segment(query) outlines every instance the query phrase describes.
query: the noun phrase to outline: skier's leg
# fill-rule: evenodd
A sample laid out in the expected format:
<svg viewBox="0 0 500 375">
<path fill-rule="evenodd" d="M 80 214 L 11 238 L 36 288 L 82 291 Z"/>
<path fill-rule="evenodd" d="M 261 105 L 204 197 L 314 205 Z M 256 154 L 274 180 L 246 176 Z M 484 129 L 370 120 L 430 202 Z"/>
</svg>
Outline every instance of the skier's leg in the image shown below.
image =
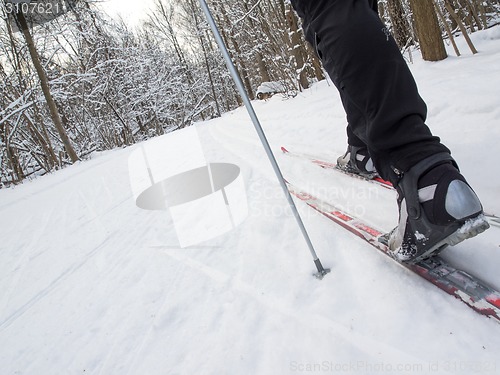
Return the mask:
<svg viewBox="0 0 500 375">
<path fill-rule="evenodd" d="M 306 1 L 294 0 L 299 8 L 309 13 L 298 12 L 303 15 L 307 38 L 316 45 L 325 68 L 342 95 L 365 116 L 365 120 L 350 124 L 352 130 L 368 147 L 379 173 L 385 178 L 394 182 L 398 179 L 391 167 L 404 171 L 427 156 L 438 152 L 449 152 L 447 148 L 439 142 L 439 138 L 433 136 L 424 122 L 426 117 L 426 105 L 420 97 L 414 80 L 395 42 L 374 11 L 372 1 L 364 0 L 315 0 L 313 5 Z"/>
<path fill-rule="evenodd" d="M 342 101 L 347 117 L 348 125 L 346 130 L 348 143 L 347 151 L 337 159 L 337 166 L 341 169 L 350 173 L 358 174 L 368 178 L 374 178 L 378 175 L 366 144 L 354 133 L 353 128 L 361 128 L 365 127 L 365 117 L 342 93 L 342 91 L 340 91 Z"/>
<path fill-rule="evenodd" d="M 381 176 L 391 181 L 398 190 L 400 213 L 399 226 L 392 232 L 389 245 L 399 259 L 409 261 L 421 259 L 441 250 L 444 246 L 458 243 L 487 229 L 488 225 L 482 216 L 482 207 L 477 197 L 460 173 L 447 148 L 433 135 L 425 124 L 426 106 L 419 95 L 413 78 L 392 37 L 375 12 L 375 5 L 373 0 L 291 0 L 302 19 L 306 38 L 315 45 L 326 70 L 341 93 L 342 101 L 355 107 L 365 120 L 349 123 L 350 128 L 357 138 L 366 144 Z"/>
</svg>

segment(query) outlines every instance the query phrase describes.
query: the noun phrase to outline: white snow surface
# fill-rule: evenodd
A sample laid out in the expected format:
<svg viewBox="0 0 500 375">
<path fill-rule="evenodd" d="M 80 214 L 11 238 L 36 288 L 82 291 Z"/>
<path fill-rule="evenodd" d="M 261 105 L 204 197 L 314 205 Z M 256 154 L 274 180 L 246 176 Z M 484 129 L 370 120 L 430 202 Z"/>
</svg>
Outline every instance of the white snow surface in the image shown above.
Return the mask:
<svg viewBox="0 0 500 375">
<path fill-rule="evenodd" d="M 189 248 L 180 248 L 170 217 L 164 212 L 142 210 L 135 205 L 129 181 L 128 157 L 138 146 L 106 153 L 18 187 L 0 190 L 0 374 L 97 374 L 102 375 L 351 373 L 364 374 L 500 374 L 500 326 L 405 269 L 302 204 L 297 203 L 322 263 L 333 271 L 320 282 L 311 275 L 316 268 L 244 108 L 215 120 L 196 125 L 207 161 L 232 163 L 239 166 L 245 183 L 250 214 L 242 224 L 224 235 Z M 498 160 L 500 129 L 500 27 L 472 35 L 480 53 L 473 57 L 462 42 L 463 57 L 451 57 L 437 64 L 417 60 L 411 67 L 429 109 L 428 125 L 450 147 L 465 176 L 481 198 L 486 211 L 500 214 L 500 178 Z M 292 182 L 335 201 L 387 231 L 397 223 L 395 193 L 280 154 L 280 146 L 334 159 L 345 151 L 345 116 L 334 86 L 323 81 L 291 100 L 275 99 L 253 103 L 285 176 Z M 500 228 L 493 227 L 485 233 L 445 251 L 446 258 L 500 289 Z"/>
</svg>

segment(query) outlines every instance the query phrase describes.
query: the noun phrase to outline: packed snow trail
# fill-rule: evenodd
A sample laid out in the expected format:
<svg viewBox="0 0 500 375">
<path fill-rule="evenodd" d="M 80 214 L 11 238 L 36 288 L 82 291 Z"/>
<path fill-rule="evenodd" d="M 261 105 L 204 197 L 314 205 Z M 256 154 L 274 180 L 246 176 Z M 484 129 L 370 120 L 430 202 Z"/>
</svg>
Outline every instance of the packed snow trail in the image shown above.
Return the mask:
<svg viewBox="0 0 500 375">
<path fill-rule="evenodd" d="M 302 207 L 304 220 L 323 263 L 333 269 L 321 282 L 311 277 L 314 265 L 246 113 L 241 109 L 197 126 L 207 160 L 238 164 L 245 182 L 249 213 L 245 221 L 227 235 L 181 250 L 174 230 L 172 218 L 165 212 L 140 210 L 135 204 L 129 181 L 128 157 L 142 145 L 106 153 L 18 187 L 0 191 L 0 364 L 3 374 L 149 374 L 241 374 L 356 373 L 500 374 L 498 325 L 469 310 L 466 306 L 405 271 L 391 260 L 369 249 L 364 241 L 347 235 L 318 213 Z M 472 35 L 480 53 L 433 64 L 418 61 L 411 67 L 430 108 L 429 126 L 452 148 L 464 174 L 488 208 L 500 213 L 499 191 L 500 177 L 496 172 L 500 109 L 500 27 Z M 284 172 L 298 184 L 363 215 L 363 219 L 389 230 L 398 221 L 394 192 L 343 176 L 332 175 L 279 155 L 282 143 L 315 154 L 319 152 L 335 158 L 345 150 L 344 114 L 333 87 L 323 82 L 287 101 L 278 97 L 254 104 Z M 491 230 L 442 253 L 463 269 L 481 269 L 488 282 L 499 289 L 499 238 L 496 230 Z"/>
</svg>

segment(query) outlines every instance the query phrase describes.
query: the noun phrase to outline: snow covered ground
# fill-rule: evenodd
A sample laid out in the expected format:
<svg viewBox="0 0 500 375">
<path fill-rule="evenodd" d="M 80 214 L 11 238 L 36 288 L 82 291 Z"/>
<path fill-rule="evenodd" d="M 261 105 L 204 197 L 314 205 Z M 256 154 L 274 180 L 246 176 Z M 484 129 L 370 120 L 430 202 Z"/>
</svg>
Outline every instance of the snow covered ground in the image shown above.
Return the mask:
<svg viewBox="0 0 500 375">
<path fill-rule="evenodd" d="M 311 210 L 298 203 L 321 261 L 333 270 L 322 282 L 312 277 L 314 265 L 245 111 L 241 109 L 196 126 L 207 161 L 238 164 L 245 183 L 249 215 L 236 229 L 216 238 L 188 248 L 180 248 L 171 216 L 162 211 L 146 211 L 136 206 L 129 180 L 129 156 L 142 145 L 111 152 L 15 188 L 0 191 L 0 374 L 98 374 L 102 375 L 359 373 L 363 374 L 500 374 L 500 326 L 410 273 Z M 433 64 L 417 60 L 411 68 L 429 107 L 429 125 L 448 145 L 489 212 L 500 214 L 498 154 L 500 135 L 500 26 L 472 36 L 480 53 L 471 57 L 462 42 L 464 56 Z M 294 99 L 284 100 L 278 97 L 254 105 L 285 175 L 293 182 L 333 199 L 387 231 L 397 222 L 395 193 L 280 155 L 279 146 L 335 159 L 345 149 L 344 114 L 334 88 L 323 81 Z M 500 228 L 496 228 L 444 252 L 448 260 L 481 275 L 493 286 L 500 289 Z M 181 152 L 176 163 L 185 160 Z"/>
</svg>

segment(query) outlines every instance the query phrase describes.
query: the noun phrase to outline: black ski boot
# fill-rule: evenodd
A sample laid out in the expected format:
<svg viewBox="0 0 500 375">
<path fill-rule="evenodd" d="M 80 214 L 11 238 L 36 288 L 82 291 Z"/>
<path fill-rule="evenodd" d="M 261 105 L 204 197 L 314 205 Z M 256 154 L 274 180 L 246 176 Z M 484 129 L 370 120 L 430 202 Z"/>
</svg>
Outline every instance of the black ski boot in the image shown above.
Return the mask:
<svg viewBox="0 0 500 375">
<path fill-rule="evenodd" d="M 349 145 L 345 154 L 337 159 L 337 167 L 340 169 L 349 173 L 357 174 L 369 179 L 372 179 L 379 176 L 374 166 L 371 158 L 366 147 L 357 147 Z"/>
<path fill-rule="evenodd" d="M 449 245 L 453 246 L 488 229 L 489 225 L 483 214 L 482 206 L 478 198 L 459 171 L 452 157 L 447 153 L 440 153 L 431 156 L 421 161 L 404 174 L 396 170 L 394 171 L 401 177 L 396 187 L 398 194 L 398 203 L 400 212 L 399 225 L 388 235 L 388 244 L 395 258 L 403 262 L 416 262 L 435 255 Z"/>
</svg>

